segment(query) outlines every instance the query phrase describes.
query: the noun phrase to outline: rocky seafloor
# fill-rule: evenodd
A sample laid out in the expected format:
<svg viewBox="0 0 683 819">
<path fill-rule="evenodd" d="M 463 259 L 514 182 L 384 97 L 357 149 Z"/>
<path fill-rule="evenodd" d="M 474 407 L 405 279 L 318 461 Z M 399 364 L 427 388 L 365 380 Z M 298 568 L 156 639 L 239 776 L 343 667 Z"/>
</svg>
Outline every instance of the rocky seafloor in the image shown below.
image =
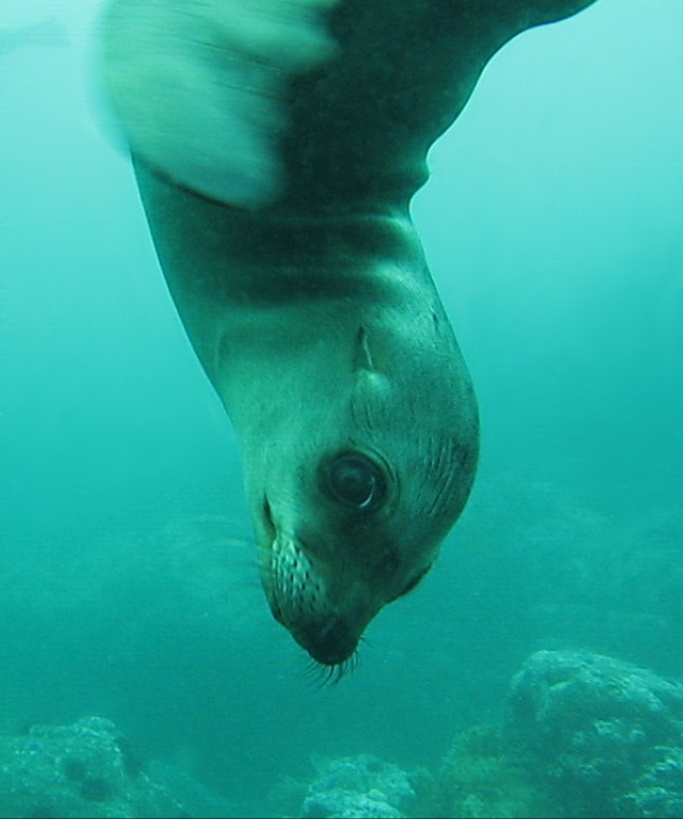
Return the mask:
<svg viewBox="0 0 683 819">
<path fill-rule="evenodd" d="M 24 735 L 0 737 L 0 818 L 5 819 L 179 819 L 226 816 L 228 808 L 219 798 L 177 770 L 172 770 L 158 762 L 143 766 L 125 738 L 109 720 L 98 717 L 86 717 L 69 726 L 33 726 Z"/>
<path fill-rule="evenodd" d="M 365 817 L 395 818 L 416 816 L 501 817 L 683 817 L 683 684 L 612 658 L 586 652 L 540 651 L 530 657 L 511 681 L 503 724 L 475 726 L 456 735 L 437 772 L 424 769 L 408 771 L 368 754 L 316 761 L 315 774 L 309 782 L 284 781 L 273 801 L 272 815 L 311 819 Z M 181 771 L 156 762 L 142 763 L 110 720 L 89 716 L 69 726 L 33 726 L 25 734 L 0 737 L 0 819 L 82 819 L 99 817 L 117 819 L 227 817 L 235 814 L 235 808 Z"/>
</svg>

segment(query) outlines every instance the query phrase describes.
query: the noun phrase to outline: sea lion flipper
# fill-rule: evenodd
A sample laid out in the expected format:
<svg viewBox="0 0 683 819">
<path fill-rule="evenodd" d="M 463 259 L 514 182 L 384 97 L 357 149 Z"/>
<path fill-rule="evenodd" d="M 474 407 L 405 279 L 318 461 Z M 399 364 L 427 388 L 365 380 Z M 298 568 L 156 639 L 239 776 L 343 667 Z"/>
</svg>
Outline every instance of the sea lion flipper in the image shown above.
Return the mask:
<svg viewBox="0 0 683 819">
<path fill-rule="evenodd" d="M 252 208 L 271 199 L 279 190 L 284 172 L 276 155 L 275 140 L 286 119 L 281 100 L 286 82 L 295 74 L 309 69 L 330 55 L 334 48 L 319 15 L 337 0 L 251 0 L 247 3 L 218 0 L 197 0 L 190 4 L 182 0 L 114 0 L 108 5 L 102 28 L 104 82 L 112 106 L 133 152 L 173 181 L 223 202 Z"/>
<path fill-rule="evenodd" d="M 485 65 L 501 46 L 526 28 L 562 19 L 591 4 L 595 0 L 248 0 L 193 0 L 111 0 L 103 20 L 103 75 L 110 102 L 134 155 L 175 183 L 223 203 L 253 209 L 269 204 L 287 188 L 286 209 L 311 211 L 334 201 L 340 209 L 356 208 L 358 201 L 406 200 L 427 180 L 426 154 L 433 141 L 448 128 L 464 107 Z"/>
<path fill-rule="evenodd" d="M 487 63 L 504 44 L 528 28 L 564 19 L 591 4 L 594 0 L 383 0 L 345 0 L 330 12 L 331 31 L 339 45 L 340 57 L 295 81 L 291 104 L 292 129 L 287 133 L 284 145 L 290 186 L 288 206 L 294 209 L 316 210 L 334 201 L 338 208 L 363 208 L 367 202 L 395 207 L 396 201 L 406 202 L 427 179 L 426 155 L 431 145 L 461 113 Z"/>
</svg>

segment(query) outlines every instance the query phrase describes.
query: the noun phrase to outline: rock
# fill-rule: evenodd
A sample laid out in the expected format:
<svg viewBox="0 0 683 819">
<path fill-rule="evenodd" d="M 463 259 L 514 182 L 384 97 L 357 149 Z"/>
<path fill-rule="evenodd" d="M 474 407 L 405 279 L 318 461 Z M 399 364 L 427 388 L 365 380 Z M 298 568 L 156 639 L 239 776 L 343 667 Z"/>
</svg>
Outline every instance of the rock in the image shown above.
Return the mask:
<svg viewBox="0 0 683 819">
<path fill-rule="evenodd" d="M 69 726 L 33 726 L 26 735 L 0 737 L 0 819 L 23 817 L 30 819 L 144 819 L 185 819 L 205 815 L 192 810 L 193 806 L 184 804 L 167 788 L 151 779 L 131 750 L 125 738 L 110 721 L 97 717 L 87 717 Z"/>
<path fill-rule="evenodd" d="M 306 797 L 303 807 L 303 816 L 307 819 L 324 819 L 328 817 L 335 817 L 335 819 L 354 819 L 358 817 L 371 817 L 375 819 L 402 819 L 404 815 L 380 798 L 375 798 L 370 795 L 359 794 L 339 789 Z"/>
<path fill-rule="evenodd" d="M 666 817 L 683 816 L 683 685 L 660 677 L 649 671 L 601 655 L 571 651 L 541 651 L 532 656 L 513 679 L 509 696 L 505 733 L 510 746 L 525 763 L 550 789 L 553 796 L 571 816 Z"/>
<path fill-rule="evenodd" d="M 670 749 L 659 747 L 655 756 L 657 760 L 646 766 L 645 773 L 637 779 L 631 791 L 615 800 L 619 816 L 630 817 L 653 817 L 653 819 L 677 819 L 683 816 L 683 752 L 679 749 Z"/>
<path fill-rule="evenodd" d="M 364 754 L 329 761 L 319 765 L 318 778 L 309 787 L 303 803 L 302 814 L 306 819 L 324 819 L 329 816 L 338 819 L 350 819 L 354 817 L 377 817 L 389 819 L 400 819 L 404 815 L 400 810 L 415 800 L 415 793 L 407 773 L 396 766 L 385 762 L 371 755 Z"/>
<path fill-rule="evenodd" d="M 507 753 L 502 740 L 500 726 L 489 725 L 473 726 L 456 734 L 450 748 L 443 759 L 441 768 L 431 787 L 427 779 L 427 795 L 431 791 L 432 799 L 423 807 L 428 808 L 421 815 L 468 818 L 479 817 L 497 817 L 501 819 L 526 819 L 552 816 L 555 806 L 548 801 L 545 795 Z"/>
</svg>

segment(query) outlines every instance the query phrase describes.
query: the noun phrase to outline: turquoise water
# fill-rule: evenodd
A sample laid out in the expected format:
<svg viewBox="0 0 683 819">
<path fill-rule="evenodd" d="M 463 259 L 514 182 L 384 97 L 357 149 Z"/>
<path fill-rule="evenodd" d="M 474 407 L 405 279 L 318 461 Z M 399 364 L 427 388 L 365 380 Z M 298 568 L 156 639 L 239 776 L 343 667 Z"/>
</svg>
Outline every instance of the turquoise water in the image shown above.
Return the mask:
<svg viewBox="0 0 683 819">
<path fill-rule="evenodd" d="M 0 729 L 13 732 L 32 722 L 69 722 L 91 713 L 111 718 L 144 756 L 180 765 L 209 785 L 267 815 L 264 795 L 280 776 L 312 777 L 311 755 L 371 753 L 404 766 L 438 766 L 457 730 L 499 717 L 510 677 L 537 648 L 588 647 L 683 679 L 683 230 L 683 109 L 681 102 L 683 10 L 677 0 L 603 0 L 574 19 L 521 35 L 492 60 L 462 117 L 431 152 L 432 179 L 416 199 L 414 211 L 434 273 L 478 389 L 483 425 L 482 465 L 470 504 L 444 547 L 438 566 L 415 593 L 385 610 L 369 628 L 357 671 L 337 686 L 320 688 L 302 653 L 270 616 L 256 578 L 236 447 L 231 430 L 184 336 L 156 263 L 129 166 L 93 125 L 83 35 L 89 10 L 74 0 L 60 10 L 71 39 L 68 47 L 14 49 L 0 62 L 0 652 Z M 11 23 L 29 20 L 25 6 L 8 2 Z M 47 4 L 34 3 L 35 20 L 50 10 Z"/>
</svg>

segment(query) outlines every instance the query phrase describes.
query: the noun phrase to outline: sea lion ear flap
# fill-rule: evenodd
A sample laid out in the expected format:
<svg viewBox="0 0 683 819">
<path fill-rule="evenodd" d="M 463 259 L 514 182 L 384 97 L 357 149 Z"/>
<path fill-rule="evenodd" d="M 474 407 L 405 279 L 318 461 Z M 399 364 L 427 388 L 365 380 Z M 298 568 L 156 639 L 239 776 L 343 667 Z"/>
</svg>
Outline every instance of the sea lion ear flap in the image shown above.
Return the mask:
<svg viewBox="0 0 683 819">
<path fill-rule="evenodd" d="M 257 208 L 273 200 L 284 186 L 284 171 L 277 152 L 279 138 L 288 121 L 283 102 L 291 78 L 320 64 L 335 53 L 336 48 L 325 26 L 324 13 L 339 0 L 127 0 L 109 0 L 101 24 L 99 67 L 106 105 L 110 106 L 131 152 L 175 183 L 215 200 L 240 207 Z"/>
<path fill-rule="evenodd" d="M 360 326 L 358 330 L 354 349 L 353 372 L 365 371 L 372 372 L 376 369 L 373 364 L 368 337 L 364 327 Z"/>
<path fill-rule="evenodd" d="M 391 388 L 390 380 L 377 367 L 372 355 L 370 341 L 366 330 L 361 326 L 358 330 L 354 351 L 353 369 L 354 375 L 354 402 L 361 400 L 367 401 L 371 400 L 384 399 L 387 395 Z"/>
</svg>

